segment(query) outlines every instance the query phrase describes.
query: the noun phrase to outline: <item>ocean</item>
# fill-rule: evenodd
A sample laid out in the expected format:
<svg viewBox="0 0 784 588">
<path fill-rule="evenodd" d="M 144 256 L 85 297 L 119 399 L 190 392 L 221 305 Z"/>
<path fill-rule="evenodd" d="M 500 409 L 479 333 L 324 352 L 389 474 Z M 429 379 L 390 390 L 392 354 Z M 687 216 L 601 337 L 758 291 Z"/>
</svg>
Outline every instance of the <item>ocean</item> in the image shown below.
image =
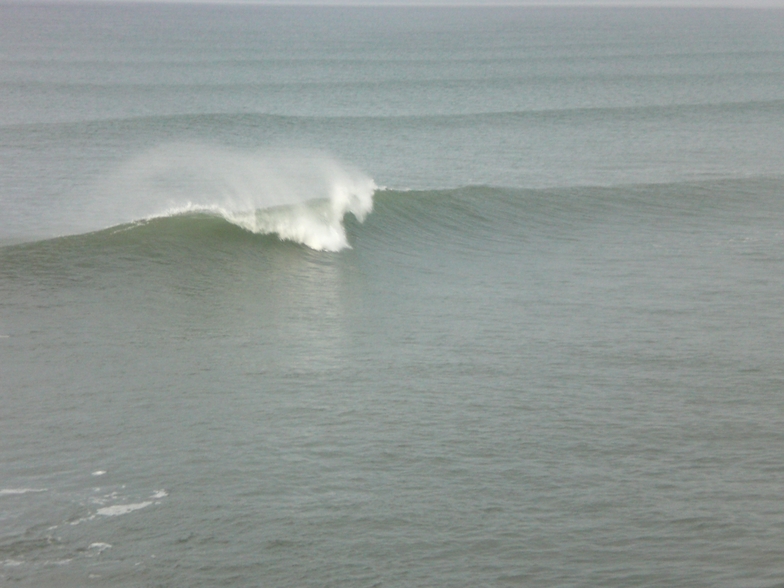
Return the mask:
<svg viewBox="0 0 784 588">
<path fill-rule="evenodd" d="M 598 586 L 783 587 L 784 574 L 784 11 L 716 8 L 350 7 L 12 2 L 0 4 L 0 585 L 27 587 L 207 587 Z"/>
</svg>

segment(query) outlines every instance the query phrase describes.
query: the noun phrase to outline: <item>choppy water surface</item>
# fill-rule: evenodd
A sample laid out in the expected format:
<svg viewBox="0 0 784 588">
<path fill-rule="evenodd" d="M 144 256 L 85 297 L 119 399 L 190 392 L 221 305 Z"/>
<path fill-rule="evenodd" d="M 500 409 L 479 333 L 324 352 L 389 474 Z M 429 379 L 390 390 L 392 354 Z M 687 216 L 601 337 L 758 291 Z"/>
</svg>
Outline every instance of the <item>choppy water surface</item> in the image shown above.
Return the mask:
<svg viewBox="0 0 784 588">
<path fill-rule="evenodd" d="M 0 583 L 23 586 L 671 586 L 783 586 L 784 456 L 784 200 L 783 195 L 784 13 L 774 10 L 436 9 L 4 4 L 0 8 L 0 543 Z"/>
</svg>

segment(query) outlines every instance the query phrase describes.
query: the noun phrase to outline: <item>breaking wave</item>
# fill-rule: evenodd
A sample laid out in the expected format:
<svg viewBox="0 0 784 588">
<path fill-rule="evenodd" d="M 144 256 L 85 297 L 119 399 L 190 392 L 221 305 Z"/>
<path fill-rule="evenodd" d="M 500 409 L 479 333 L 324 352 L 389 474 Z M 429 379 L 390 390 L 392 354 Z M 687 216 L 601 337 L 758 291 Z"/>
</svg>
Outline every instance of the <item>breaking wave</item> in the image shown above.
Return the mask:
<svg viewBox="0 0 784 588">
<path fill-rule="evenodd" d="M 218 216 L 250 232 L 261 234 L 277 234 L 281 239 L 301 243 L 315 250 L 336 251 L 349 247 L 343 222 L 345 216 L 350 213 L 361 223 L 373 208 L 373 196 L 377 186 L 370 177 L 324 154 L 308 152 L 249 152 L 195 144 L 171 144 L 158 147 L 131 160 L 100 184 L 94 204 L 95 224 L 105 227 L 157 218 L 202 213 Z"/>
</svg>

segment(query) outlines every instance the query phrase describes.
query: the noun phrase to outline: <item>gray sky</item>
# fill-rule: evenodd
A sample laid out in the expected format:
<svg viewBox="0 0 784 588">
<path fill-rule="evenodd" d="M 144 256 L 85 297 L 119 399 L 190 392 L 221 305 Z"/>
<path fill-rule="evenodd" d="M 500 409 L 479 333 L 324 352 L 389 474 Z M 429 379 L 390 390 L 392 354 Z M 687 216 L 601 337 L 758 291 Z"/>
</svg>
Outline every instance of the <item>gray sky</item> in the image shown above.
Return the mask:
<svg viewBox="0 0 784 588">
<path fill-rule="evenodd" d="M 299 5 L 401 5 L 448 6 L 452 5 L 489 6 L 496 5 L 515 6 L 669 6 L 759 8 L 784 8 L 784 0 L 96 0 L 100 2 L 134 1 L 149 2 L 164 2 L 212 4 L 250 4 Z"/>
<path fill-rule="evenodd" d="M 276 4 L 281 5 L 292 4 L 315 5 L 411 5 L 444 6 L 456 5 L 485 6 L 499 5 L 510 6 L 689 6 L 712 7 L 761 7 L 784 8 L 784 0 L 161 0 L 177 2 L 224 3 L 259 4 Z"/>
<path fill-rule="evenodd" d="M 270 4 L 285 5 L 289 4 L 310 5 L 415 5 L 438 6 L 463 5 L 482 6 L 490 5 L 519 6 L 680 6 L 703 7 L 768 8 L 784 8 L 784 0 L 141 0 L 145 1 L 154 1 L 253 4 Z"/>
</svg>

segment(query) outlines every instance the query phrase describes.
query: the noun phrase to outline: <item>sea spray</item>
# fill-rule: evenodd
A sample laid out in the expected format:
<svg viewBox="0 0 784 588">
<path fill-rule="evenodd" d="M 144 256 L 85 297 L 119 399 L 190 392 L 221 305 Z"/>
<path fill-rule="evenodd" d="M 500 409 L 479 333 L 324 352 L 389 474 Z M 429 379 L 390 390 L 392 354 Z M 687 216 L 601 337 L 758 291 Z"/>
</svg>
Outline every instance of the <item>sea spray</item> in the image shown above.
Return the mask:
<svg viewBox="0 0 784 588">
<path fill-rule="evenodd" d="M 159 146 L 131 159 L 101 184 L 95 203 L 96 223 L 108 226 L 132 221 L 199 212 L 220 215 L 228 221 L 254 233 L 276 234 L 282 239 L 298 242 L 317 250 L 338 251 L 349 246 L 343 224 L 344 215 L 351 213 L 361 222 L 373 208 L 374 181 L 364 174 L 324 154 L 304 151 L 244 151 L 200 144 L 177 143 Z"/>
</svg>

